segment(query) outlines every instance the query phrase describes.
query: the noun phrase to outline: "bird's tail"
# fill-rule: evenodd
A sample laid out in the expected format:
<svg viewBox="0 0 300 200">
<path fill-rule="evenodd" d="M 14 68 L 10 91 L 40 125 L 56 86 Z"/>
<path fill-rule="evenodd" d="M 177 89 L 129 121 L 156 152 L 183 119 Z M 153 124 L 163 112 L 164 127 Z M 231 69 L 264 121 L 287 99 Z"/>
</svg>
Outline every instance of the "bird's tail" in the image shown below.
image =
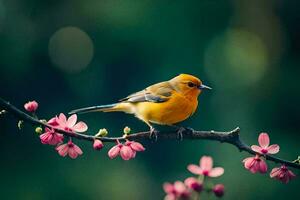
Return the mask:
<svg viewBox="0 0 300 200">
<path fill-rule="evenodd" d="M 118 104 L 120 103 L 115 103 L 113 104 L 103 105 L 87 107 L 73 110 L 68 113 L 71 114 L 80 114 L 92 112 L 96 112 L 100 111 L 105 112 L 122 111 L 118 108 Z"/>
</svg>

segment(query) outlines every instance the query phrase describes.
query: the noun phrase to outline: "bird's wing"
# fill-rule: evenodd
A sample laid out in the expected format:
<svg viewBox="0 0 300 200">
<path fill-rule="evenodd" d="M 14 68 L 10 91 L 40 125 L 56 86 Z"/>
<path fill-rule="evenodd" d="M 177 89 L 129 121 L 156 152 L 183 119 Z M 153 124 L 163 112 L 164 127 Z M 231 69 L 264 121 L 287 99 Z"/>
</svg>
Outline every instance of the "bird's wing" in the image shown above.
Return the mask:
<svg viewBox="0 0 300 200">
<path fill-rule="evenodd" d="M 145 89 L 141 91 L 134 93 L 124 98 L 119 101 L 125 102 L 129 102 L 133 103 L 140 102 L 152 102 L 159 103 L 164 102 L 168 100 L 172 94 L 172 90 L 173 92 L 174 90 L 171 85 L 167 82 L 161 82 L 148 87 Z"/>
</svg>

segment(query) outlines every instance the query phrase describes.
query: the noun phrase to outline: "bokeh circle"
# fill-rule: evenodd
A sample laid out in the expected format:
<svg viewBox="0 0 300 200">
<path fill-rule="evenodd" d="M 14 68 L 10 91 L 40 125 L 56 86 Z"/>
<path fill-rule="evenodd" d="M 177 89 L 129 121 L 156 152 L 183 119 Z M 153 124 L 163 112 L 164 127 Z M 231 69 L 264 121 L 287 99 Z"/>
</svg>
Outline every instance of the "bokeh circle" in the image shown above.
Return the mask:
<svg viewBox="0 0 300 200">
<path fill-rule="evenodd" d="M 71 73 L 75 73 L 79 72 L 83 70 L 88 66 L 91 61 L 93 57 L 94 52 L 94 48 L 93 43 L 90 37 L 82 30 L 76 27 L 64 27 L 55 32 L 50 39 L 49 44 L 49 54 L 50 58 L 54 65 L 60 69 L 65 72 Z"/>
</svg>

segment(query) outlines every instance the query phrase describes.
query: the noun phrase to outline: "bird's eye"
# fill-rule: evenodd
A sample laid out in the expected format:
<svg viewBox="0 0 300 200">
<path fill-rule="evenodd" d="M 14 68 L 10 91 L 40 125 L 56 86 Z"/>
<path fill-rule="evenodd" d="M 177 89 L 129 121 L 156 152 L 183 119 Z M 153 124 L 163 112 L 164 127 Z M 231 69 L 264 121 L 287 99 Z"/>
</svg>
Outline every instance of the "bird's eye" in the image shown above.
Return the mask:
<svg viewBox="0 0 300 200">
<path fill-rule="evenodd" d="M 196 85 L 194 83 L 190 82 L 188 82 L 188 86 L 190 87 L 194 87 Z"/>
</svg>

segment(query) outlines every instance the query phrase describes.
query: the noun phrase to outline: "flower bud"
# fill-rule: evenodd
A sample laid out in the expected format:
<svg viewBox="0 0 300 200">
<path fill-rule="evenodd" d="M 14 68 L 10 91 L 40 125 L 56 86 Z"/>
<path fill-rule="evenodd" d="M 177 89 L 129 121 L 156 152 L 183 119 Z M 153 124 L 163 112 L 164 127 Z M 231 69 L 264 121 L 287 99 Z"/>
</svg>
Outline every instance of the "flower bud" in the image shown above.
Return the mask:
<svg viewBox="0 0 300 200">
<path fill-rule="evenodd" d="M 47 120 L 43 119 L 40 119 L 39 121 L 45 124 L 47 123 Z"/>
<path fill-rule="evenodd" d="M 25 110 L 27 110 L 29 112 L 35 112 L 36 111 L 38 107 L 38 103 L 35 101 L 30 101 L 24 105 Z"/>
<path fill-rule="evenodd" d="M 103 147 L 104 146 L 101 140 L 97 139 L 95 139 L 93 144 L 93 148 L 96 150 L 101 150 Z"/>
<path fill-rule="evenodd" d="M 24 126 L 24 121 L 23 120 L 19 120 L 17 125 L 18 125 L 19 130 L 21 130 Z"/>
<path fill-rule="evenodd" d="M 107 136 L 108 132 L 105 128 L 101 129 L 100 129 L 96 135 L 97 136 L 103 137 Z"/>
<path fill-rule="evenodd" d="M 131 130 L 127 125 L 123 130 L 124 134 L 128 134 L 132 131 Z"/>
<path fill-rule="evenodd" d="M 40 127 L 36 127 L 35 130 L 35 131 L 37 134 L 41 134 L 43 131 L 44 130 Z"/>
<path fill-rule="evenodd" d="M 299 164 L 300 164 L 300 157 L 299 155 L 297 159 L 292 162 Z"/>
<path fill-rule="evenodd" d="M 213 190 L 214 194 L 218 197 L 222 197 L 224 194 L 224 189 L 225 189 L 223 184 L 218 184 L 214 186 Z"/>
</svg>

